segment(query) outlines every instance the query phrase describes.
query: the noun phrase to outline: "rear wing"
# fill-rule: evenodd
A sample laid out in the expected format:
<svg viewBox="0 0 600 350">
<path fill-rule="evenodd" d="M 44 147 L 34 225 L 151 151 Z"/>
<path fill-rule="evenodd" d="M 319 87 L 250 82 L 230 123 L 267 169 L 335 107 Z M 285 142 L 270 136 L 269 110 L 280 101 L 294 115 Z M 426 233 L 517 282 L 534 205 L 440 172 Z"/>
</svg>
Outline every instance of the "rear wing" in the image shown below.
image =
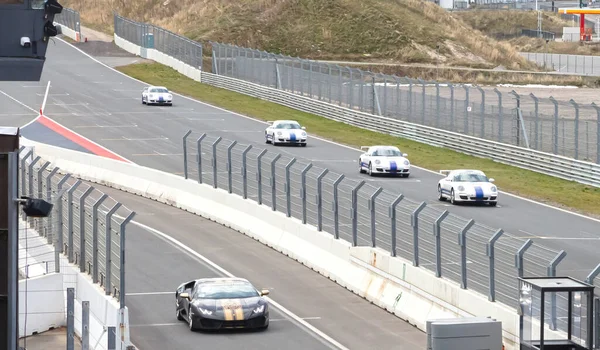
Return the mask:
<svg viewBox="0 0 600 350">
<path fill-rule="evenodd" d="M 369 146 L 361 146 L 360 149 L 366 151 L 371 147 Z"/>
<path fill-rule="evenodd" d="M 448 176 L 451 171 L 452 170 L 440 170 L 439 173 L 445 176 Z"/>
</svg>

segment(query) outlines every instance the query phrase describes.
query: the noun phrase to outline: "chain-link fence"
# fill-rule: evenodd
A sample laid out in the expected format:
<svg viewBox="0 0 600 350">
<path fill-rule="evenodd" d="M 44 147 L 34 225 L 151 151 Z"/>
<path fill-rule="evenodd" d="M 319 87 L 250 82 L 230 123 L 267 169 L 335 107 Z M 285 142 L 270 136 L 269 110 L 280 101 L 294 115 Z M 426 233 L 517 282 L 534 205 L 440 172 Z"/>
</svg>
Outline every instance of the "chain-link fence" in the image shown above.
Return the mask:
<svg viewBox="0 0 600 350">
<path fill-rule="evenodd" d="M 521 53 L 521 55 L 529 60 L 553 69 L 559 72 L 568 73 L 572 73 L 581 75 L 596 76 L 600 76 L 600 56 L 577 55 L 542 53 Z M 564 34 L 572 36 L 568 41 L 579 41 L 579 34 Z"/>
<path fill-rule="evenodd" d="M 62 12 L 54 16 L 54 22 L 58 23 L 76 32 L 81 36 L 81 21 L 79 12 L 69 8 L 63 8 Z"/>
<path fill-rule="evenodd" d="M 497 89 L 491 90 L 477 86 L 445 84 L 379 74 L 339 65 L 307 60 L 224 44 L 212 43 L 213 55 L 213 73 L 247 81 L 369 113 L 496 141 L 583 160 L 600 163 L 600 112 L 595 105 L 588 106 L 570 102 L 558 101 L 552 98 L 539 98 L 534 95 L 519 95 L 515 92 L 503 93 Z"/>
<path fill-rule="evenodd" d="M 156 26 L 149 24 L 135 22 L 115 14 L 114 19 L 114 30 L 117 35 L 122 38 L 145 49 L 154 49 L 164 54 L 177 59 L 195 68 L 202 69 L 202 45 L 194 41 L 178 35 Z"/>
<path fill-rule="evenodd" d="M 29 218 L 22 213 L 23 220 L 45 238 L 47 242 L 55 247 L 55 260 L 51 262 L 48 271 L 59 271 L 59 253 L 65 254 L 69 262 L 79 266 L 80 272 L 91 275 L 93 282 L 99 284 L 107 294 L 119 299 L 123 304 L 125 283 L 124 278 L 124 245 L 127 225 L 135 213 L 100 191 L 68 175 L 60 175 L 58 168 L 36 156 L 32 149 L 23 147 L 20 153 L 19 190 L 21 196 L 43 199 L 54 204 L 52 212 L 45 218 Z"/>
</svg>

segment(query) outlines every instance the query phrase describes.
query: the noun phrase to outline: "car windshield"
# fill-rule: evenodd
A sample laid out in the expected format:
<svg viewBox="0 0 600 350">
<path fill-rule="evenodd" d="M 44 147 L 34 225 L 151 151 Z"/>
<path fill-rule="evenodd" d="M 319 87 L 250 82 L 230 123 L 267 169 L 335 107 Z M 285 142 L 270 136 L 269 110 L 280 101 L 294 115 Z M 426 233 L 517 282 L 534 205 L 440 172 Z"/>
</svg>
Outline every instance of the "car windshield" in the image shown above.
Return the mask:
<svg viewBox="0 0 600 350">
<path fill-rule="evenodd" d="M 488 180 L 487 176 L 481 174 L 471 173 L 462 173 L 464 174 L 460 174 L 455 177 L 455 181 L 460 182 L 488 182 Z"/>
<path fill-rule="evenodd" d="M 200 285 L 195 293 L 194 298 L 209 299 L 224 299 L 241 298 L 258 297 L 259 294 L 255 288 L 250 284 L 236 282 L 238 283 L 208 283 Z"/>
<path fill-rule="evenodd" d="M 402 154 L 399 150 L 393 149 L 378 149 L 371 154 L 374 156 L 398 156 L 398 157 L 402 156 Z"/>
<path fill-rule="evenodd" d="M 164 88 L 154 88 L 149 90 L 151 91 L 149 92 L 154 93 L 168 93 L 168 90 Z"/>
<path fill-rule="evenodd" d="M 297 123 L 280 123 L 275 126 L 276 129 L 301 129 L 301 126 Z"/>
</svg>

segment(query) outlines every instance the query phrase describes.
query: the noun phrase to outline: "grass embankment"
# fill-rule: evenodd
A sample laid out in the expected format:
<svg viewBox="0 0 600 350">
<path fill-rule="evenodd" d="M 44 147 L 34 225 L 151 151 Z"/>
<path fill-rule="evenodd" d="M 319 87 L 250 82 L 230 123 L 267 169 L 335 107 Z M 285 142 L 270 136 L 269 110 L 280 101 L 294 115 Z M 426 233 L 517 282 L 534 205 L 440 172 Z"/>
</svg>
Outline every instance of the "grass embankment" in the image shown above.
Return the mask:
<svg viewBox="0 0 600 350">
<path fill-rule="evenodd" d="M 562 207 L 566 207 L 589 215 L 600 216 L 600 189 L 556 178 L 456 152 L 396 137 L 369 131 L 258 99 L 226 90 L 199 83 L 182 75 L 171 68 L 155 63 L 145 63 L 118 67 L 120 71 L 133 77 L 151 84 L 165 85 L 175 92 L 239 113 L 263 120 L 274 120 L 284 116 L 288 119 L 295 119 L 305 126 L 310 133 L 341 143 L 355 147 L 371 144 L 387 144 L 396 145 L 410 155 L 410 160 L 414 165 L 433 170 L 459 168 L 475 168 L 484 170 L 489 176 L 495 178 L 500 189 L 509 192 Z"/>
<path fill-rule="evenodd" d="M 509 43 L 501 43 L 480 33 L 452 14 L 431 2 L 416 0 L 326 0 L 179 0 L 175 1 L 135 0 L 122 1 L 108 0 L 63 0 L 64 5 L 80 11 L 83 23 L 111 32 L 113 24 L 112 11 L 128 18 L 153 24 L 204 43 L 209 40 L 226 43 L 304 58 L 355 61 L 390 61 L 408 63 L 439 63 L 452 66 L 477 65 L 487 68 L 493 68 L 501 65 L 510 69 L 539 69 L 536 65 L 522 58 Z"/>
<path fill-rule="evenodd" d="M 536 30 L 538 25 L 537 13 L 533 11 L 511 10 L 500 10 L 496 11 L 486 10 L 455 11 L 455 16 L 486 35 L 507 42 L 519 51 L 526 52 L 542 52 L 576 55 L 600 55 L 600 43 L 594 42 L 587 43 L 551 41 L 547 43 L 544 39 L 519 36 L 522 29 Z M 556 38 L 562 38 L 563 27 L 575 27 L 579 25 L 569 20 L 562 19 L 560 14 L 543 11 L 542 16 L 542 30 L 555 33 Z"/>
</svg>

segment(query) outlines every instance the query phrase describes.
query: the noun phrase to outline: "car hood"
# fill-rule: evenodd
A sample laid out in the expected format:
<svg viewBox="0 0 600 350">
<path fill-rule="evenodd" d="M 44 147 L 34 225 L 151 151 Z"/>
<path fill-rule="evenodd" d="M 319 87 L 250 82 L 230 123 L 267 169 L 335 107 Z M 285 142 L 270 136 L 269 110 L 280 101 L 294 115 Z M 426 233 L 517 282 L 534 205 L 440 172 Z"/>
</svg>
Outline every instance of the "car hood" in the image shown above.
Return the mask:
<svg viewBox="0 0 600 350">
<path fill-rule="evenodd" d="M 232 299 L 200 299 L 194 300 L 193 305 L 196 309 L 195 313 L 199 313 L 203 316 L 226 320 L 241 319 L 242 316 L 245 319 L 249 318 L 257 307 L 266 304 L 266 301 L 260 297 L 250 297 L 252 298 Z M 212 311 L 211 315 L 203 314 L 201 309 L 208 311 Z"/>
<path fill-rule="evenodd" d="M 147 94 L 154 96 L 161 96 L 165 97 L 173 94 L 169 93 L 163 93 L 151 92 L 150 94 L 150 92 Z"/>
<path fill-rule="evenodd" d="M 300 129 L 274 129 L 276 136 L 278 132 L 281 132 L 281 135 L 289 135 L 293 134 L 298 137 L 302 137 L 303 133 L 305 133 L 305 131 Z"/>
<path fill-rule="evenodd" d="M 474 192 L 478 189 L 480 189 L 485 192 L 487 193 L 489 192 L 493 192 L 492 189 L 497 187 L 492 183 L 488 182 L 467 182 L 465 183 L 457 183 L 457 186 L 462 186 L 464 187 L 464 191 L 469 192 Z"/>
<path fill-rule="evenodd" d="M 374 157 L 374 162 L 378 160 L 381 162 L 378 164 L 386 165 L 391 164 L 389 163 L 394 162 L 399 165 L 404 165 L 404 163 L 407 159 L 403 157 Z"/>
</svg>

